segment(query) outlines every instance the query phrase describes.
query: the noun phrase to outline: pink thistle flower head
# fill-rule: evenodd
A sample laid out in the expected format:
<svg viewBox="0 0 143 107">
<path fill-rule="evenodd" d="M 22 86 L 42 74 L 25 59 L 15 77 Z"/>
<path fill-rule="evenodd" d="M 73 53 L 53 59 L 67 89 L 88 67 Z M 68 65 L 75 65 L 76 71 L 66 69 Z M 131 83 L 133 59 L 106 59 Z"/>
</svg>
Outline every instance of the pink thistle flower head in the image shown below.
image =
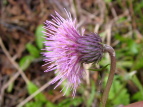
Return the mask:
<svg viewBox="0 0 143 107">
<path fill-rule="evenodd" d="M 48 64 L 51 63 L 45 71 L 46 72 L 52 71 L 55 70 L 56 76 L 50 83 L 51 84 L 55 84 L 53 83 L 58 82 L 55 88 L 59 86 L 63 81 L 66 81 L 66 84 L 64 88 L 73 90 L 73 96 L 75 96 L 76 90 L 80 83 L 84 73 L 85 72 L 83 64 L 84 63 L 96 62 L 100 60 L 102 56 L 103 51 L 103 47 L 100 43 L 102 42 L 100 38 L 97 34 L 91 34 L 84 36 L 78 32 L 80 31 L 77 30 L 76 21 L 77 20 L 73 20 L 70 13 L 66 11 L 68 17 L 69 18 L 65 19 L 58 14 L 59 13 L 55 12 L 56 16 L 53 16 L 52 14 L 53 21 L 50 21 L 46 20 L 44 28 L 48 31 L 46 32 L 43 31 L 43 32 L 46 36 L 46 40 L 48 40 L 44 42 L 46 52 L 42 52 L 45 57 L 44 61 Z"/>
<path fill-rule="evenodd" d="M 96 62 L 96 63 L 100 61 L 103 55 L 104 47 L 103 49 L 102 41 L 99 35 L 98 34 L 90 33 L 92 34 L 87 34 L 83 36 L 78 39 L 78 44 L 79 44 L 77 49 L 81 55 L 80 57 L 81 61 L 85 63 L 89 63 Z"/>
</svg>

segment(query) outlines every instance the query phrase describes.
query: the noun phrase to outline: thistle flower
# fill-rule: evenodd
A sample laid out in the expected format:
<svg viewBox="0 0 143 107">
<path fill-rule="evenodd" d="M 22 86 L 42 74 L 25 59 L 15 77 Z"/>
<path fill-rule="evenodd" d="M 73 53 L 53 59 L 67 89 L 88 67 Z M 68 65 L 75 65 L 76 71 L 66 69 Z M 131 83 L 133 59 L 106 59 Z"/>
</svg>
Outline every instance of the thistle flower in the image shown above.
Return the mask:
<svg viewBox="0 0 143 107">
<path fill-rule="evenodd" d="M 51 63 L 45 71 L 46 72 L 52 71 L 55 70 L 56 77 L 50 82 L 50 84 L 54 84 L 54 83 L 58 82 L 55 88 L 59 86 L 63 81 L 66 81 L 66 84 L 64 88 L 73 90 L 73 96 L 75 96 L 76 90 L 80 83 L 81 83 L 81 79 L 82 79 L 85 72 L 85 70 L 83 64 L 84 63 L 99 62 L 97 61 L 101 60 L 103 52 L 103 47 L 101 43 L 102 42 L 100 37 L 96 34 L 92 33 L 93 34 L 86 35 L 80 34 L 78 30 L 77 31 L 76 21 L 75 19 L 73 20 L 70 13 L 66 11 L 68 17 L 69 18 L 65 19 L 62 17 L 56 12 L 55 11 L 56 16 L 53 16 L 52 14 L 53 21 L 49 21 L 47 20 L 44 27 L 47 31 L 48 32 L 43 32 L 46 36 L 46 40 L 48 40 L 44 42 L 46 52 L 42 53 L 45 57 L 44 61 L 48 64 Z"/>
</svg>

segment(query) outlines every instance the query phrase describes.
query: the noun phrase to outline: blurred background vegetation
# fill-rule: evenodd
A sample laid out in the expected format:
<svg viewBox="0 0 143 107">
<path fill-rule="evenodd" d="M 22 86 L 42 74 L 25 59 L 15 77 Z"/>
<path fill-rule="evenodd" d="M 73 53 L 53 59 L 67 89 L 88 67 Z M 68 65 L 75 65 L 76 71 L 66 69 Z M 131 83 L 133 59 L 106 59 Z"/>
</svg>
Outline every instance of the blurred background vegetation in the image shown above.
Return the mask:
<svg viewBox="0 0 143 107">
<path fill-rule="evenodd" d="M 22 105 L 24 107 L 100 107 L 101 97 L 109 74 L 110 62 L 108 54 L 105 54 L 103 59 L 98 65 L 98 69 L 93 69 L 87 72 L 88 75 L 83 79 L 83 83 L 78 88 L 75 98 L 73 99 L 70 91 L 67 92 L 65 96 L 63 96 L 63 92 L 60 91 L 64 85 L 64 83 L 59 87 L 55 90 L 53 89 L 55 85 L 47 85 L 50 80 L 54 77 L 54 72 L 45 73 L 43 72 L 48 65 L 43 67 L 40 65 L 43 65 L 43 58 L 41 54 L 42 51 L 44 38 L 42 38 L 43 34 L 40 32 L 44 29 L 42 28 L 44 20 L 51 20 L 50 14 L 55 14 L 54 11 L 56 11 L 62 16 L 66 18 L 64 8 L 71 12 L 72 16 L 77 19 L 78 27 L 79 30 L 83 28 L 86 29 L 85 33 L 94 32 L 98 32 L 100 35 L 104 43 L 110 45 L 114 48 L 116 52 L 117 64 L 117 68 L 115 76 L 108 100 L 107 107 L 116 107 L 121 104 L 126 105 L 135 102 L 143 100 L 143 0 L 2 0 L 0 3 L 1 4 L 0 31 L 1 44 L 0 51 L 0 86 L 1 90 L 0 103 L 1 107 L 13 107 Z M 39 91 L 38 95 L 33 95 L 34 91 Z M 24 100 L 28 98 L 30 100 Z"/>
</svg>

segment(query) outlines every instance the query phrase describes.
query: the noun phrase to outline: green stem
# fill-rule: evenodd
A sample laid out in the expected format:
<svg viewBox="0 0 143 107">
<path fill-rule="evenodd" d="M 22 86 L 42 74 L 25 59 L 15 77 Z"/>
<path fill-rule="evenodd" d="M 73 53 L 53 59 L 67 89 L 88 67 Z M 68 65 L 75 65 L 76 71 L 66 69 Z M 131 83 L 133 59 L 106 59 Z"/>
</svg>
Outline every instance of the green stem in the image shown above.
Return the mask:
<svg viewBox="0 0 143 107">
<path fill-rule="evenodd" d="M 105 51 L 106 52 L 108 52 L 110 57 L 111 63 L 110 72 L 107 82 L 103 95 L 102 100 L 102 107 L 105 107 L 106 105 L 106 103 L 110 89 L 113 81 L 114 75 L 116 68 L 116 62 L 115 53 L 114 49 L 110 46 L 108 45 L 104 45 Z"/>
</svg>

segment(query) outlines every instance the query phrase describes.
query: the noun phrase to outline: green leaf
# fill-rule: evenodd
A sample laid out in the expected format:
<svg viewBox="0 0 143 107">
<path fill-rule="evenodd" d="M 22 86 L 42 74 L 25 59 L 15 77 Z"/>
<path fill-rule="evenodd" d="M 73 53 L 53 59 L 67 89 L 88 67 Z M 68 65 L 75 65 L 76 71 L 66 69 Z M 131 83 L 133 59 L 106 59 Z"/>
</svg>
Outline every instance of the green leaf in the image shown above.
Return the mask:
<svg viewBox="0 0 143 107">
<path fill-rule="evenodd" d="M 135 42 L 134 40 L 130 39 L 128 43 L 127 41 L 129 48 L 130 52 L 134 54 L 138 53 L 138 46 Z"/>
<path fill-rule="evenodd" d="M 132 67 L 132 63 L 133 65 L 132 61 L 118 61 L 117 66 L 122 67 Z"/>
<path fill-rule="evenodd" d="M 132 100 L 141 101 L 143 101 L 142 91 L 141 93 L 140 91 L 136 93 L 132 96 Z"/>
<path fill-rule="evenodd" d="M 12 90 L 14 86 L 14 83 L 13 82 L 8 86 L 7 91 L 8 92 L 10 93 Z"/>
<path fill-rule="evenodd" d="M 34 59 L 35 59 L 33 56 L 29 55 L 27 56 L 25 56 L 21 58 L 19 64 L 22 70 L 26 70 L 29 66 L 33 60 Z"/>
<path fill-rule="evenodd" d="M 125 89 L 124 84 L 121 84 L 119 80 L 118 81 L 116 77 L 115 76 L 113 83 L 109 94 L 109 98 L 112 103 L 112 104 L 116 105 L 120 105 L 121 104 L 126 105 L 130 103 L 130 99 L 129 92 L 128 94 L 126 87 Z"/>
<path fill-rule="evenodd" d="M 121 23 L 125 21 L 126 21 L 127 18 L 125 17 L 120 17 L 117 21 L 117 23 Z"/>
<path fill-rule="evenodd" d="M 103 0 L 107 3 L 113 2 L 112 1 L 112 0 Z"/>
<path fill-rule="evenodd" d="M 42 27 L 45 25 L 39 25 L 36 29 L 35 35 L 36 37 L 36 43 L 40 50 L 41 49 L 43 48 L 43 41 L 46 40 L 42 37 L 44 36 L 42 32 L 43 31 L 44 31 L 46 30 Z"/>
<path fill-rule="evenodd" d="M 91 83 L 92 87 L 91 88 L 91 93 L 88 100 L 87 101 L 87 107 L 91 107 L 92 104 L 95 97 L 95 91 L 96 93 L 95 87 L 95 83 L 92 79 Z"/>
<path fill-rule="evenodd" d="M 106 69 L 108 65 L 111 65 L 109 64 L 108 64 L 103 67 L 99 69 L 92 69 L 92 68 L 88 70 L 93 71 L 102 71 Z"/>
<path fill-rule="evenodd" d="M 36 57 L 36 58 L 40 56 L 39 51 L 35 46 L 30 43 L 29 42 L 26 46 L 26 48 L 32 56 Z"/>
<path fill-rule="evenodd" d="M 31 102 L 33 101 L 26 103 L 27 104 L 23 107 L 42 107 L 42 102 Z"/>
<path fill-rule="evenodd" d="M 143 87 L 141 83 L 135 74 L 131 79 L 134 83 L 139 89 L 141 93 L 141 96 L 143 96 Z"/>
<path fill-rule="evenodd" d="M 83 101 L 84 100 L 80 97 L 81 98 L 76 98 L 72 99 L 74 98 L 69 98 L 65 99 L 58 104 L 57 107 L 69 107 L 74 106 L 75 107 L 82 103 Z"/>
<path fill-rule="evenodd" d="M 122 43 L 127 45 L 128 46 L 124 48 L 128 50 L 126 50 L 127 52 L 128 53 L 133 54 L 137 54 L 138 52 L 138 44 L 131 38 L 127 38 L 126 36 L 126 38 L 121 36 L 117 34 L 116 33 L 115 38 L 121 41 Z M 120 50 L 122 50 L 121 48 Z"/>
<path fill-rule="evenodd" d="M 105 37 L 106 36 L 106 32 L 101 32 L 100 35 L 101 37 Z"/>
<path fill-rule="evenodd" d="M 53 104 L 53 103 L 48 101 L 46 104 L 46 107 L 57 107 L 57 105 Z"/>
<path fill-rule="evenodd" d="M 136 71 L 131 71 L 133 72 L 125 73 L 123 77 L 125 78 L 122 78 L 126 81 L 132 78 L 136 73 Z"/>
<path fill-rule="evenodd" d="M 134 71 L 135 70 L 143 69 L 143 51 L 142 46 L 143 44 L 140 44 L 140 48 L 139 53 L 133 67 Z"/>
<path fill-rule="evenodd" d="M 134 68 L 135 70 L 139 70 L 139 69 L 143 68 L 143 58 L 139 58 L 136 62 L 135 64 L 134 62 Z"/>
<path fill-rule="evenodd" d="M 143 2 L 142 0 L 139 4 L 138 2 L 136 6 L 133 7 L 135 7 L 134 11 L 136 12 L 134 13 L 138 13 L 142 10 L 143 6 Z"/>
<path fill-rule="evenodd" d="M 34 83 L 30 82 L 28 82 L 27 88 L 28 92 L 30 95 L 34 93 L 34 92 L 38 90 L 38 88 Z M 36 101 L 46 102 L 47 101 L 45 97 L 42 93 L 40 93 L 34 97 Z"/>
</svg>

